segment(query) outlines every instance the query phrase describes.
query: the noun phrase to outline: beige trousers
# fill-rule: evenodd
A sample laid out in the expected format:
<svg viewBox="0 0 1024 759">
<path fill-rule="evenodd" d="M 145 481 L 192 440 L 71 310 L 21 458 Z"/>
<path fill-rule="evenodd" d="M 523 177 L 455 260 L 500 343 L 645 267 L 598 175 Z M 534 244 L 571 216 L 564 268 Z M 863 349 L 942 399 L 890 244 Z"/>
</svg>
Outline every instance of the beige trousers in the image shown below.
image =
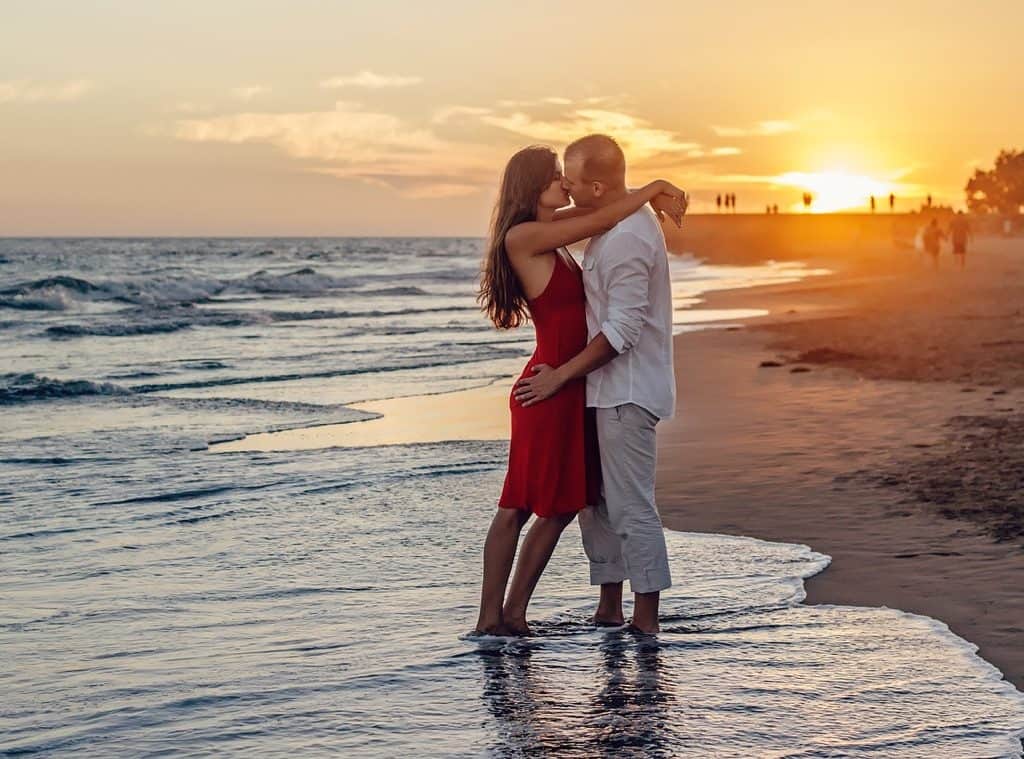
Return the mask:
<svg viewBox="0 0 1024 759">
<path fill-rule="evenodd" d="M 634 593 L 647 593 L 663 590 L 672 586 L 663 527 L 655 502 L 656 441 L 655 428 L 659 418 L 634 403 L 615 407 L 595 409 L 602 470 L 602 497 L 596 506 L 590 506 L 580 512 L 579 519 L 584 548 L 590 563 L 590 580 L 592 585 L 629 581 Z"/>
</svg>

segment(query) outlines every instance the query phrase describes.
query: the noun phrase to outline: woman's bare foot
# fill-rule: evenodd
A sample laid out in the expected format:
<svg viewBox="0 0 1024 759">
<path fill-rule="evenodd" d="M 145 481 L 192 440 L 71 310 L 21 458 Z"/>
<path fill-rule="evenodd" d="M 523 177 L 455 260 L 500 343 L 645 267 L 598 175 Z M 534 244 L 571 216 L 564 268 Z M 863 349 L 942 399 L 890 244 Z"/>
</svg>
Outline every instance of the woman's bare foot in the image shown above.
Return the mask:
<svg viewBox="0 0 1024 759">
<path fill-rule="evenodd" d="M 473 631 L 473 635 L 480 636 L 503 636 L 507 634 L 504 629 L 504 625 L 492 625 L 494 626 L 480 627 L 476 627 Z"/>
<path fill-rule="evenodd" d="M 625 625 L 625 620 L 621 616 L 617 618 L 611 617 L 606 618 L 596 614 L 591 618 L 591 622 L 597 627 L 620 627 Z"/>
<path fill-rule="evenodd" d="M 525 610 L 519 611 L 512 609 L 506 607 L 503 611 L 504 626 L 508 635 L 524 636 L 530 636 L 532 632 L 526 620 L 525 614 Z"/>
<path fill-rule="evenodd" d="M 506 620 L 505 623 L 506 634 L 515 636 L 526 637 L 531 636 L 532 632 L 528 624 L 524 618 L 520 620 Z"/>
<path fill-rule="evenodd" d="M 641 626 L 637 625 L 635 621 L 631 621 L 629 625 L 626 628 L 626 632 L 645 635 L 655 635 L 660 631 L 660 627 L 656 624 L 652 627 Z"/>
</svg>

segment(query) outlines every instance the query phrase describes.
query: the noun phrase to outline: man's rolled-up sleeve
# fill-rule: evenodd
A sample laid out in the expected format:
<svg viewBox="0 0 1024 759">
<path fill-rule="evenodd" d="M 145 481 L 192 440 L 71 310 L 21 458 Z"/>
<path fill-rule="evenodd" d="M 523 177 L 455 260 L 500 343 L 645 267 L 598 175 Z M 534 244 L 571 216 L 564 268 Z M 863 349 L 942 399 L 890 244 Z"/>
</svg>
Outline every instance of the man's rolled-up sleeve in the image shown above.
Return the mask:
<svg viewBox="0 0 1024 759">
<path fill-rule="evenodd" d="M 604 273 L 603 280 L 608 302 L 607 317 L 600 329 L 616 351 L 621 354 L 633 347 L 638 340 L 649 303 L 649 286 L 650 274 L 653 263 L 653 251 L 648 243 L 634 233 L 622 232 L 616 236 L 602 254 Z"/>
</svg>

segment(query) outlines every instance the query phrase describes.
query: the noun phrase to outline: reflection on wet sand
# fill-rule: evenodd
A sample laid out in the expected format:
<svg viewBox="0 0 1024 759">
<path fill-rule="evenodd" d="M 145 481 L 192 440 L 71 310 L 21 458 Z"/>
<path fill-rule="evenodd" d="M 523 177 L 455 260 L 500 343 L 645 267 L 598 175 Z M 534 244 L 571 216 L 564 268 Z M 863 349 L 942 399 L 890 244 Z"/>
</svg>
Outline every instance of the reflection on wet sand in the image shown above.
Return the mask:
<svg viewBox="0 0 1024 759">
<path fill-rule="evenodd" d="M 618 757 L 635 753 L 648 757 L 671 755 L 666 713 L 674 697 L 664 689 L 662 647 L 655 637 L 635 637 L 622 633 L 613 633 L 605 636 L 599 647 L 607 678 L 605 686 L 591 702 L 586 742 L 598 748 L 601 756 Z"/>
<path fill-rule="evenodd" d="M 590 659 L 595 652 L 601 668 L 589 682 L 602 687 L 590 696 L 582 691 L 585 681 L 580 679 L 576 699 L 569 701 L 563 697 L 574 690 L 572 684 L 580 675 L 566 669 L 560 657 L 540 656 L 540 644 L 521 640 L 494 648 L 482 647 L 478 652 L 483 669 L 482 700 L 495 725 L 495 738 L 487 750 L 497 756 L 668 756 L 672 753 L 667 711 L 674 698 L 664 687 L 662 647 L 656 638 L 639 638 L 623 632 L 612 632 L 571 659 Z"/>
</svg>

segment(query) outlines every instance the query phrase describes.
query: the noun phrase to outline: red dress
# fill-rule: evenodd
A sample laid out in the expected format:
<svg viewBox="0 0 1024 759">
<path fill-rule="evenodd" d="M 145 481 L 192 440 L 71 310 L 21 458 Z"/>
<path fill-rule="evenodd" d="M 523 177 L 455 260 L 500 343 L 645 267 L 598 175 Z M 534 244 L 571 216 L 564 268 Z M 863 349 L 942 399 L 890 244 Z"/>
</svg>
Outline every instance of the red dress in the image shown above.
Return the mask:
<svg viewBox="0 0 1024 759">
<path fill-rule="evenodd" d="M 568 383 L 553 397 L 525 408 L 510 395 L 511 433 L 508 470 L 498 507 L 528 510 L 540 517 L 576 513 L 589 504 L 595 504 L 600 491 L 600 468 L 593 412 L 586 408 L 586 379 L 580 378 Z M 588 338 L 582 271 L 571 257 L 556 254 L 554 269 L 545 290 L 528 304 L 536 335 L 536 349 L 520 377 L 532 376 L 534 365 L 543 364 L 558 367 L 586 348 Z"/>
</svg>

